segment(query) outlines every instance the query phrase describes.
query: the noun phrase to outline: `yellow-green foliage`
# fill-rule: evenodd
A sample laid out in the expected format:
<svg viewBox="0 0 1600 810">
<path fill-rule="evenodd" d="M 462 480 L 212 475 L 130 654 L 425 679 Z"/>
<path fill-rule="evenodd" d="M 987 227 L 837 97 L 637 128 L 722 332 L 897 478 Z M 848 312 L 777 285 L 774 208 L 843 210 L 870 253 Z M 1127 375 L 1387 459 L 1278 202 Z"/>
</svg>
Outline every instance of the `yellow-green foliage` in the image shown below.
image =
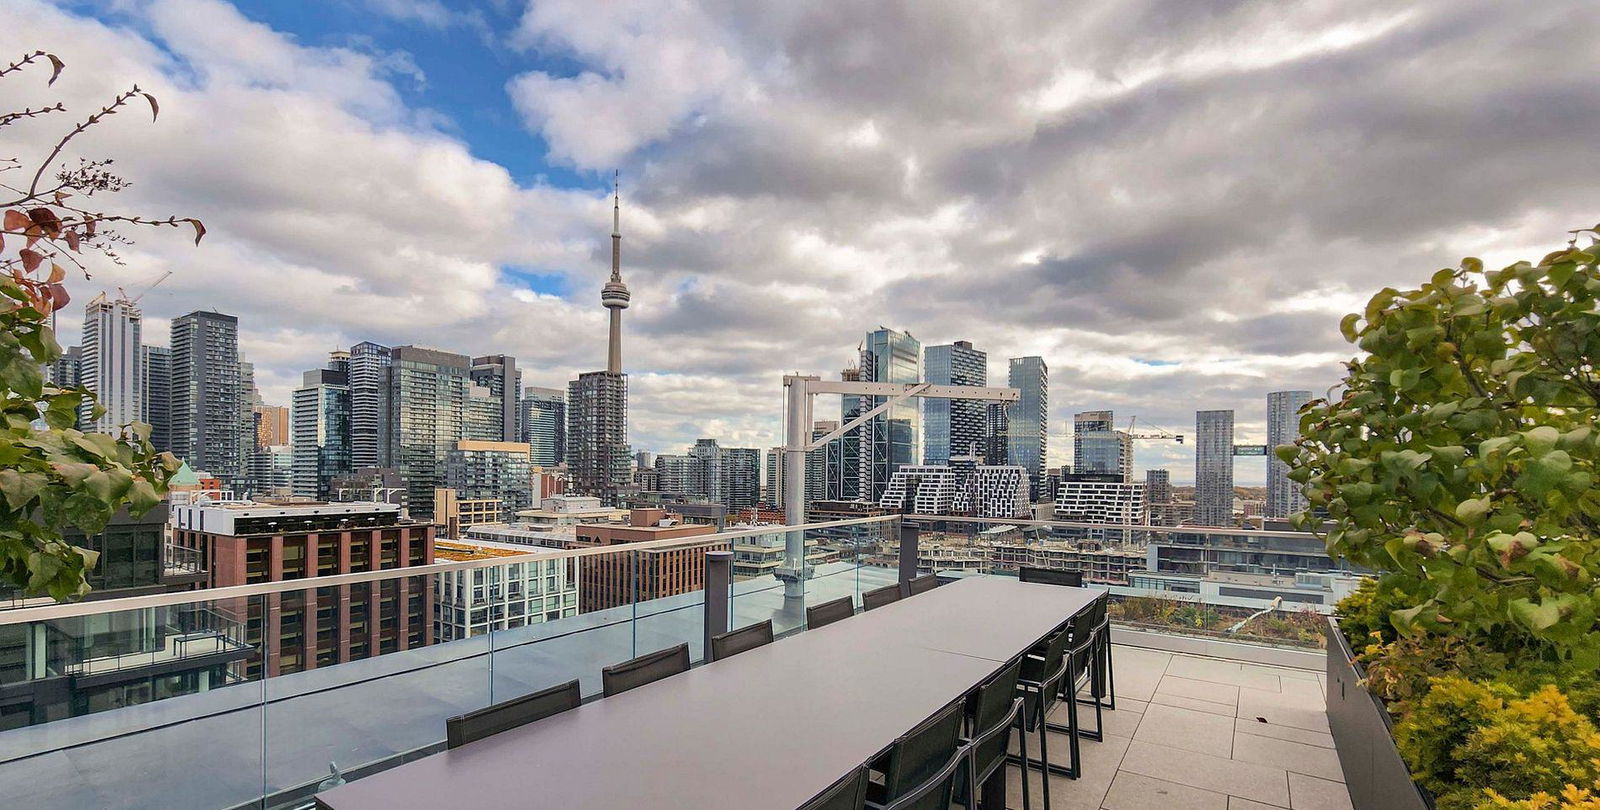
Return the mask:
<svg viewBox="0 0 1600 810">
<path fill-rule="evenodd" d="M 1522 800 L 1509 799 L 1493 791 L 1489 791 L 1489 796 L 1474 810 L 1600 810 L 1600 796 L 1595 791 L 1600 790 L 1600 783 L 1596 783 L 1594 789 L 1580 788 L 1569 784 L 1557 796 L 1542 791 Z"/>
<path fill-rule="evenodd" d="M 1541 792 L 1557 797 L 1570 785 L 1593 785 L 1600 776 L 1600 732 L 1591 720 L 1574 711 L 1563 692 L 1548 684 L 1525 696 L 1503 682 L 1475 682 L 1454 675 L 1435 679 L 1430 690 L 1395 728 L 1396 741 L 1418 781 L 1436 795 L 1440 810 L 1470 810 L 1498 797 L 1512 802 L 1528 800 Z"/>
</svg>

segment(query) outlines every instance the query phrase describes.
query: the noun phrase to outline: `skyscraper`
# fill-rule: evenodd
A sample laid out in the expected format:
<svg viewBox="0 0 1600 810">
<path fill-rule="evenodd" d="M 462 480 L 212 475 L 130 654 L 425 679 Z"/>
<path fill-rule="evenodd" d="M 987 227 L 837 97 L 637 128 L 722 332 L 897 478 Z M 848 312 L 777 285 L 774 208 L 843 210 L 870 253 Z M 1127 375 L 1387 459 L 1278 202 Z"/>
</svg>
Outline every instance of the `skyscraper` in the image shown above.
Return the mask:
<svg viewBox="0 0 1600 810">
<path fill-rule="evenodd" d="M 387 441 L 388 425 L 387 378 L 392 351 L 389 347 L 370 342 L 361 342 L 350 348 L 349 379 L 351 406 L 351 462 L 354 469 L 389 466 Z"/>
<path fill-rule="evenodd" d="M 730 447 L 723 450 L 721 477 L 722 502 L 731 510 L 748 509 L 755 507 L 760 500 L 760 451 L 755 448 L 744 448 Z"/>
<path fill-rule="evenodd" d="M 490 441 L 520 442 L 518 424 L 520 413 L 519 395 L 521 390 L 521 372 L 517 369 L 515 357 L 501 354 L 473 358 L 469 377 L 474 384 L 488 389 L 490 396 L 498 400 L 500 425 L 496 436 L 484 437 Z"/>
<path fill-rule="evenodd" d="M 172 354 L 168 347 L 142 345 L 141 350 L 141 372 L 143 376 L 143 401 L 141 411 L 141 420 L 151 425 L 150 443 L 158 453 L 172 450 L 171 408 Z"/>
<path fill-rule="evenodd" d="M 447 455 L 445 484 L 462 500 L 491 499 L 501 501 L 499 520 L 510 520 L 517 511 L 533 508 L 531 464 L 529 450 L 526 443 L 464 440 L 455 443 Z"/>
<path fill-rule="evenodd" d="M 72 388 L 79 387 L 81 383 L 82 367 L 82 351 L 81 346 L 73 346 L 64 350 L 61 356 L 44 368 L 45 381 L 54 386 L 62 388 Z"/>
<path fill-rule="evenodd" d="M 292 403 L 292 487 L 294 495 L 323 500 L 330 499 L 333 478 L 351 473 L 351 407 L 348 368 L 346 364 L 343 368 L 327 368 L 304 372 L 302 386 L 294 391 Z"/>
<path fill-rule="evenodd" d="M 565 456 L 566 410 L 565 394 L 556 388 L 526 387 L 521 403 L 521 419 L 522 435 L 520 440 L 530 445 L 532 462 L 535 466 L 552 467 L 562 462 Z"/>
<path fill-rule="evenodd" d="M 916 464 L 920 456 L 920 409 L 917 400 L 910 399 L 891 406 L 862 425 L 859 497 L 874 503 L 878 502 L 894 473 L 900 466 Z M 867 334 L 860 353 L 860 377 L 861 381 L 914 384 L 922 381 L 921 344 L 910 334 L 882 327 Z M 884 402 L 884 397 L 860 397 L 861 412 L 871 410 Z"/>
<path fill-rule="evenodd" d="M 1001 466 L 1008 464 L 1009 404 L 1000 402 L 986 403 L 985 448 L 985 460 L 987 464 Z"/>
<path fill-rule="evenodd" d="M 584 373 L 569 383 L 567 406 L 568 425 L 566 458 L 573 486 L 577 493 L 600 497 L 608 504 L 616 504 L 618 489 L 630 483 L 632 462 L 627 445 L 627 377 L 622 371 L 621 348 L 621 311 L 629 306 L 631 296 L 620 275 L 620 193 L 614 190 L 614 226 L 612 236 L 612 273 L 601 293 L 602 304 L 609 310 L 609 339 L 606 371 Z"/>
<path fill-rule="evenodd" d="M 952 456 L 986 456 L 987 403 L 976 400 L 925 399 L 923 403 L 923 464 L 928 465 L 949 465 Z M 970 342 L 958 341 L 952 344 L 929 346 L 924 351 L 924 381 L 937 385 L 987 386 L 987 354 L 973 348 Z"/>
<path fill-rule="evenodd" d="M 291 407 L 261 404 L 254 406 L 255 418 L 256 443 L 258 447 L 285 445 L 291 444 Z"/>
<path fill-rule="evenodd" d="M 388 465 L 396 468 L 407 480 L 409 502 L 412 514 L 427 518 L 433 517 L 433 490 L 443 482 L 445 457 L 456 442 L 464 438 L 469 404 L 469 380 L 470 358 L 461 354 L 407 345 L 391 349 L 386 399 L 388 406 Z"/>
<path fill-rule="evenodd" d="M 1037 501 L 1041 497 L 1044 482 L 1047 451 L 1048 409 L 1048 367 L 1041 356 L 1029 356 L 1009 359 L 1008 386 L 1019 390 L 1019 400 L 1008 408 L 1007 421 L 1007 463 L 1023 467 L 1030 475 L 1030 500 Z"/>
<path fill-rule="evenodd" d="M 826 470 L 824 499 L 846 501 L 856 500 L 861 497 L 861 466 L 863 437 L 866 430 L 866 426 L 857 426 L 829 443 L 826 455 Z M 862 397 L 842 396 L 841 401 L 841 419 L 835 426 L 847 424 L 860 415 L 863 401 Z M 859 368 L 851 365 L 841 371 L 840 381 L 858 381 L 862 379 Z"/>
<path fill-rule="evenodd" d="M 1232 410 L 1197 410 L 1196 433 L 1195 499 L 1194 524 L 1204 526 L 1232 526 L 1234 414 Z"/>
<path fill-rule="evenodd" d="M 171 398 L 172 452 L 189 463 L 190 467 L 216 476 L 226 488 L 238 490 L 244 486 L 245 460 L 241 453 L 241 439 L 243 407 L 237 317 L 214 312 L 196 311 L 174 319 L 171 326 L 172 379 Z"/>
<path fill-rule="evenodd" d="M 96 395 L 94 403 L 85 402 L 78 422 L 88 431 L 115 434 L 122 425 L 140 420 L 144 396 L 141 343 L 142 313 L 132 302 L 123 299 L 109 300 L 100 293 L 86 305 L 82 337 L 80 384 Z M 96 403 L 105 410 L 97 420 L 89 420 L 91 409 Z"/>
<path fill-rule="evenodd" d="M 1277 458 L 1275 450 L 1278 446 L 1292 444 L 1299 436 L 1299 409 L 1311 400 L 1312 393 L 1305 390 L 1289 390 L 1269 393 L 1267 397 L 1268 422 L 1267 427 L 1267 484 L 1268 494 L 1266 517 L 1287 517 L 1305 510 L 1307 503 L 1297 484 L 1288 479 L 1289 466 Z"/>
<path fill-rule="evenodd" d="M 1074 416 L 1074 456 L 1072 470 L 1073 474 L 1114 475 L 1120 476 L 1123 482 L 1131 482 L 1133 455 L 1131 434 L 1115 430 L 1114 413 L 1108 410 L 1080 412 Z"/>
</svg>

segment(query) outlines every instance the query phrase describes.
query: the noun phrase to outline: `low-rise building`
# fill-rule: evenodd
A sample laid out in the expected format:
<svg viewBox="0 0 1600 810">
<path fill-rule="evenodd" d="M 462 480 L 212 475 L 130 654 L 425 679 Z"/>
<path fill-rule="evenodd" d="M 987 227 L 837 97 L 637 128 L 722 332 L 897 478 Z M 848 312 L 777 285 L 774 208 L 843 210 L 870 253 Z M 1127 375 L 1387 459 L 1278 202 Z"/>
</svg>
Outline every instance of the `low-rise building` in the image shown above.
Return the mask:
<svg viewBox="0 0 1600 810">
<path fill-rule="evenodd" d="M 559 549 L 540 546 L 508 544 L 482 540 L 455 541 L 437 540 L 434 554 L 439 561 L 515 558 L 515 562 L 481 568 L 443 572 L 435 577 L 435 639 L 443 642 L 575 616 L 579 605 L 579 586 L 575 559 L 559 557 Z"/>
<path fill-rule="evenodd" d="M 580 559 L 580 605 L 582 613 L 700 590 L 704 587 L 705 553 L 712 550 L 728 550 L 729 543 L 723 543 L 687 544 L 680 547 L 641 549 L 628 553 L 617 553 L 588 556 Z M 629 514 L 627 524 L 588 523 L 575 526 L 575 547 L 617 546 L 661 540 L 688 538 L 715 533 L 715 527 L 684 523 L 678 515 L 658 509 L 634 509 Z"/>
</svg>

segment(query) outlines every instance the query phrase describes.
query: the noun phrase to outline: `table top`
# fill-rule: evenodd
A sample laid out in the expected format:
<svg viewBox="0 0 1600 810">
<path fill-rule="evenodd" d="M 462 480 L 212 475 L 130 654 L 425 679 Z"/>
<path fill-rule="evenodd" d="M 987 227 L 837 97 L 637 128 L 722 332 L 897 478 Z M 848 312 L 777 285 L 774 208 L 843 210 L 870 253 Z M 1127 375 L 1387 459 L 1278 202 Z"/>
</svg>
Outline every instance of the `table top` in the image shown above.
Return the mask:
<svg viewBox="0 0 1600 810">
<path fill-rule="evenodd" d="M 675 807 L 793 810 L 946 705 L 958 699 L 1060 625 L 1097 595 L 1095 591 L 977 576 L 660 681 L 327 791 L 317 797 L 324 806 L 340 810 L 449 807 L 458 810 L 536 806 L 572 809 Z"/>
</svg>

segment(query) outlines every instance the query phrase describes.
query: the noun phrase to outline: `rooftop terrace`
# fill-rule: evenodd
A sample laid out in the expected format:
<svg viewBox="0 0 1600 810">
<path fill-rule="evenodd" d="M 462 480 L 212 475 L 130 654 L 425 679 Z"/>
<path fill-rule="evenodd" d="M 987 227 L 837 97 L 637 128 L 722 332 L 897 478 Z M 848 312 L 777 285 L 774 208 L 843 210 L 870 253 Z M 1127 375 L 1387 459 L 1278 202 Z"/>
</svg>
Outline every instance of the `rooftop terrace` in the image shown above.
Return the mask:
<svg viewBox="0 0 1600 810">
<path fill-rule="evenodd" d="M 0 731 L 0 782 L 14 806 L 30 808 L 254 807 L 289 808 L 305 805 L 334 762 L 351 781 L 442 750 L 445 718 L 576 678 L 586 698 L 598 697 L 601 667 L 685 641 L 695 662 L 704 660 L 705 592 L 698 590 L 457 640 L 267 678 L 220 681 L 201 691 Z M 1248 644 L 1211 630 L 1204 636 L 1143 624 L 1119 626 L 1113 635 L 1118 709 L 1106 714 L 1106 740 L 1083 743 L 1084 776 L 1076 781 L 1052 776 L 1053 808 L 1348 808 L 1324 711 L 1320 652 Z M 410 581 L 415 592 L 435 588 L 433 568 L 472 570 L 515 564 L 519 557 L 444 562 L 421 573 L 353 574 L 272 585 L 271 592 L 234 597 L 232 591 L 155 597 L 155 601 L 182 599 L 241 617 L 286 610 L 292 595 L 329 597 L 376 578 Z M 866 564 L 871 541 L 900 519 L 878 517 L 816 527 L 811 535 L 858 548 L 858 556 L 817 565 L 805 584 L 805 607 L 897 582 L 896 569 Z M 783 584 L 769 574 L 734 583 L 728 605 L 731 628 L 771 619 L 779 636 L 804 632 L 804 611 L 784 596 Z M 582 566 L 585 560 L 640 553 L 625 546 L 537 555 L 542 560 L 565 556 Z M 72 608 L 86 615 L 136 615 L 144 602 L 120 600 Z M 720 546 L 760 528 L 652 544 Z M 26 625 L 0 612 L 0 632 Z M 1012 778 L 1012 806 L 1021 807 L 1020 784 Z"/>
</svg>

